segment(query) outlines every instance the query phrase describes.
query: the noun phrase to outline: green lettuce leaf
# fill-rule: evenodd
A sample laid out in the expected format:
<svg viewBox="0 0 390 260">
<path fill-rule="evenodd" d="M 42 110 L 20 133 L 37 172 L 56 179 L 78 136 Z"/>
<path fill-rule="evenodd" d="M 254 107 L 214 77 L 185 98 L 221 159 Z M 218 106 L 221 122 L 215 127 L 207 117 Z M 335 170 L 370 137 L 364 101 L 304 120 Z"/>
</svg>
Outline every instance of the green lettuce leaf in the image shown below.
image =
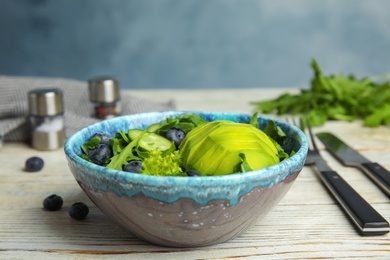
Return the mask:
<svg viewBox="0 0 390 260">
<path fill-rule="evenodd" d="M 239 156 L 241 160 L 241 162 L 237 164 L 234 168 L 233 172 L 237 172 L 236 173 L 240 172 L 242 173 L 252 171 L 252 170 L 248 162 L 247 161 L 246 157 L 244 153 L 239 153 Z"/>
<path fill-rule="evenodd" d="M 84 154 L 88 155 L 89 150 L 93 149 L 98 145 L 100 144 L 101 140 L 98 136 L 96 136 L 92 138 L 88 141 L 84 143 L 81 147 L 82 151 L 84 152 Z"/>
<path fill-rule="evenodd" d="M 173 118 L 168 118 L 164 120 L 160 123 L 160 127 L 154 131 L 156 133 L 162 136 L 165 136 L 168 131 L 172 128 L 174 127 L 179 128 L 185 132 L 186 133 L 190 132 L 193 129 L 201 125 L 206 123 L 206 122 L 201 116 L 193 114 L 187 114 Z"/>
</svg>

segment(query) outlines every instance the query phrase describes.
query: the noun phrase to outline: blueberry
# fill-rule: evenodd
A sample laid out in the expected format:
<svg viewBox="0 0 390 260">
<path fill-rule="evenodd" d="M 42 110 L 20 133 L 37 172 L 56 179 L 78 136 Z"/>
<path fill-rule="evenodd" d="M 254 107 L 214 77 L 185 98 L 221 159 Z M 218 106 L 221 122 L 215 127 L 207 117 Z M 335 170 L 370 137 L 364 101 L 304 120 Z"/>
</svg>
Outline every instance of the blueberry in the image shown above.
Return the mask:
<svg viewBox="0 0 390 260">
<path fill-rule="evenodd" d="M 55 194 L 52 194 L 44 199 L 43 203 L 43 207 L 47 210 L 52 211 L 56 211 L 60 209 L 62 207 L 63 203 L 63 199 L 59 196 Z"/>
<path fill-rule="evenodd" d="M 187 169 L 186 174 L 191 177 L 197 176 L 201 176 L 201 175 L 198 171 L 191 169 L 192 170 L 188 170 Z"/>
<path fill-rule="evenodd" d="M 186 135 L 184 131 L 178 128 L 172 128 L 167 132 L 166 137 L 167 139 L 174 142 L 174 143 L 177 148 L 185 137 Z"/>
<path fill-rule="evenodd" d="M 39 171 L 43 168 L 44 164 L 44 162 L 42 158 L 38 157 L 31 157 L 27 159 L 25 163 L 25 171 L 30 172 L 35 172 Z"/>
<path fill-rule="evenodd" d="M 90 139 L 91 139 L 96 136 L 100 138 L 100 144 L 104 144 L 109 145 L 109 141 L 112 137 L 109 135 L 105 133 L 101 132 L 96 132 L 98 133 L 93 134 Z"/>
<path fill-rule="evenodd" d="M 88 156 L 91 160 L 93 162 L 99 165 L 103 165 L 106 161 L 108 159 L 112 157 L 112 152 L 109 146 L 105 144 L 99 144 L 94 148 L 90 150 L 89 149 Z"/>
<path fill-rule="evenodd" d="M 89 209 L 87 205 L 81 202 L 76 202 L 78 203 L 74 203 L 69 209 L 69 212 L 68 212 L 71 217 L 75 219 L 80 220 L 84 219 L 89 213 Z"/>
<path fill-rule="evenodd" d="M 143 161 L 136 160 L 132 160 L 134 161 L 130 161 L 126 166 L 124 170 L 128 172 L 138 173 L 143 169 L 142 162 Z"/>
</svg>

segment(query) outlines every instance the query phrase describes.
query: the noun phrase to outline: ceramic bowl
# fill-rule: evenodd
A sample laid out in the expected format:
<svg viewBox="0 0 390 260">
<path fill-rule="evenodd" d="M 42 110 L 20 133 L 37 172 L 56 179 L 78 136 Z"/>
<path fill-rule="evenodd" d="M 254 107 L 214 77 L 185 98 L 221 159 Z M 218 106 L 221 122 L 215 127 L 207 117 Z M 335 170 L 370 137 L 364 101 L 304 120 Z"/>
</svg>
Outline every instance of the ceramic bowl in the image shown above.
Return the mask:
<svg viewBox="0 0 390 260">
<path fill-rule="evenodd" d="M 274 207 L 286 194 L 302 169 L 307 153 L 308 145 L 304 133 L 294 126 L 285 122 L 274 119 L 279 126 L 284 130 L 288 137 L 284 149 L 288 152 L 295 150 L 296 154 L 276 165 L 262 169 L 250 172 L 220 176 L 196 177 L 181 177 L 153 176 L 126 172 L 109 169 L 89 162 L 77 156 L 82 152 L 80 146 L 93 134 L 97 132 L 104 132 L 113 136 L 117 132 L 134 128 L 145 129 L 150 125 L 161 121 L 169 117 L 174 117 L 187 113 L 199 114 L 207 121 L 222 119 L 246 123 L 250 121 L 251 115 L 246 114 L 215 112 L 189 112 L 170 111 L 166 112 L 146 113 L 118 117 L 100 122 L 79 130 L 67 139 L 64 147 L 69 167 L 79 185 L 98 208 L 106 215 L 140 238 L 155 244 L 174 247 L 190 247 L 205 246 L 224 242 L 243 233 Z M 265 117 L 258 117 L 259 127 L 261 130 L 270 119 Z"/>
</svg>

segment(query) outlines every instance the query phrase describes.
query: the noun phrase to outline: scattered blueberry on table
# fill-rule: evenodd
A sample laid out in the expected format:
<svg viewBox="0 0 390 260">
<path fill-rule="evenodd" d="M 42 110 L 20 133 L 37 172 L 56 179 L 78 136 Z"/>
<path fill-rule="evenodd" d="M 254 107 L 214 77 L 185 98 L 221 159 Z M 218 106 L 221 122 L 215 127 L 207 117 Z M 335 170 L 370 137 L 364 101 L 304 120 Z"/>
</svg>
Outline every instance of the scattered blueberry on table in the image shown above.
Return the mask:
<svg viewBox="0 0 390 260">
<path fill-rule="evenodd" d="M 59 196 L 55 194 L 52 194 L 44 199 L 43 203 L 43 207 L 47 210 L 52 211 L 56 211 L 60 209 L 62 207 L 63 203 L 63 199 Z"/>
<path fill-rule="evenodd" d="M 35 156 L 27 159 L 25 163 L 25 171 L 30 172 L 35 172 L 39 171 L 43 168 L 44 164 L 44 162 L 42 158 Z"/>
<path fill-rule="evenodd" d="M 89 209 L 87 205 L 81 202 L 75 202 L 69 209 L 69 215 L 73 218 L 79 220 L 83 220 L 89 213 Z"/>
</svg>

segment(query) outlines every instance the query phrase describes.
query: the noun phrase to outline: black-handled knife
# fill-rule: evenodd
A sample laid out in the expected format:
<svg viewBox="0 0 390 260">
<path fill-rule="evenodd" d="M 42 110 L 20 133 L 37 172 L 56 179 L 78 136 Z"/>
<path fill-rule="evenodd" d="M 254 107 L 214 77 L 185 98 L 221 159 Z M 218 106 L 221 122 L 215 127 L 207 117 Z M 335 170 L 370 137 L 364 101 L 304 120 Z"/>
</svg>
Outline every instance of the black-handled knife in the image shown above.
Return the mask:
<svg viewBox="0 0 390 260">
<path fill-rule="evenodd" d="M 356 225 L 362 235 L 382 235 L 389 232 L 389 223 L 366 201 L 336 172 L 330 169 L 328 170 L 319 170 L 320 176 L 327 188 L 337 200 Z"/>
<path fill-rule="evenodd" d="M 344 142 L 334 135 L 328 132 L 323 132 L 315 134 L 325 146 L 329 152 L 343 164 L 343 165 L 348 166 L 356 167 L 362 170 L 378 187 L 382 189 L 385 194 L 390 197 L 390 172 L 376 162 L 372 162 L 359 153 Z"/>
</svg>

